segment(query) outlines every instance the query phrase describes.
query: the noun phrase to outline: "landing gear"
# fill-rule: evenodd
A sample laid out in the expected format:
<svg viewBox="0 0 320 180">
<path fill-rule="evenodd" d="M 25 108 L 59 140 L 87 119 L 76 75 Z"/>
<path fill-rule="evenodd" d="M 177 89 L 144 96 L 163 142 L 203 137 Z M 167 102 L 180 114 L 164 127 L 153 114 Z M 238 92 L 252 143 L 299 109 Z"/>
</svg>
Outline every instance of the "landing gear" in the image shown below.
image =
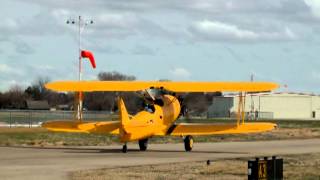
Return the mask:
<svg viewBox="0 0 320 180">
<path fill-rule="evenodd" d="M 122 152 L 125 153 L 127 152 L 127 144 L 125 143 L 122 148 Z"/>
<path fill-rule="evenodd" d="M 144 139 L 139 140 L 139 143 L 138 141 L 139 145 L 140 151 L 146 151 L 147 150 L 148 142 L 148 138 Z"/>
<path fill-rule="evenodd" d="M 186 150 L 187 152 L 192 150 L 193 146 L 193 141 L 194 143 L 193 138 L 191 135 L 187 135 L 184 139 L 185 152 Z"/>
</svg>

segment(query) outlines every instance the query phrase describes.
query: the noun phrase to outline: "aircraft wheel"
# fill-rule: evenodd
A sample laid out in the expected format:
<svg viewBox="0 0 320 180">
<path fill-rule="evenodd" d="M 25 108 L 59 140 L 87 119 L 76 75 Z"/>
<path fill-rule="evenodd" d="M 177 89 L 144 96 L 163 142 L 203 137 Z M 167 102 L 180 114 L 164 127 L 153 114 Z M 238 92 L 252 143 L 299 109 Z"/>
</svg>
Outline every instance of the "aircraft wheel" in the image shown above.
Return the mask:
<svg viewBox="0 0 320 180">
<path fill-rule="evenodd" d="M 139 144 L 140 151 L 146 151 L 147 149 L 148 143 L 148 139 L 147 138 L 145 139 L 138 140 L 140 141 L 138 142 Z"/>
<path fill-rule="evenodd" d="M 127 151 L 127 145 L 125 145 L 127 144 L 123 145 L 122 150 L 123 153 L 126 153 Z"/>
<path fill-rule="evenodd" d="M 191 135 L 187 135 L 184 139 L 185 152 L 186 150 L 187 152 L 192 150 L 193 146 L 193 141 L 194 143 L 193 137 Z"/>
</svg>

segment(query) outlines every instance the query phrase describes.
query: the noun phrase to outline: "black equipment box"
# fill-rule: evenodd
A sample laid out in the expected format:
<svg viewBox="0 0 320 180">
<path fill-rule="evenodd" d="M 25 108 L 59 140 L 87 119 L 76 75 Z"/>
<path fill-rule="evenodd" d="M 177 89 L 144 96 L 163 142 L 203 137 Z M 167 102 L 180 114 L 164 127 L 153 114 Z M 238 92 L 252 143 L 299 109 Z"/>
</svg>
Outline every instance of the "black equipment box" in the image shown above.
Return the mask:
<svg viewBox="0 0 320 180">
<path fill-rule="evenodd" d="M 262 159 L 256 158 L 256 160 L 250 161 L 249 159 L 248 164 L 248 180 L 282 180 L 283 178 L 283 159 L 273 156 L 270 160 L 266 157 L 265 157 Z"/>
</svg>

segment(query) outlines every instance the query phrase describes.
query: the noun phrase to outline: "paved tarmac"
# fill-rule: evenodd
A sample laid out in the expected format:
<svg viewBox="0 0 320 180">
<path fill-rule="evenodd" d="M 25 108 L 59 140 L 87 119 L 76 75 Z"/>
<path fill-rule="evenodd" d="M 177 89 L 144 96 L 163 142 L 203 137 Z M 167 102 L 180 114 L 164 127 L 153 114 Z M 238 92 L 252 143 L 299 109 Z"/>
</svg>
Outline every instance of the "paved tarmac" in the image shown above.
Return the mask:
<svg viewBox="0 0 320 180">
<path fill-rule="evenodd" d="M 133 144 L 128 145 L 129 151 L 125 154 L 120 151 L 121 146 L 77 147 L 46 148 L 28 147 L 0 147 L 0 179 L 22 179 L 26 180 L 33 179 L 68 179 L 70 172 L 78 170 L 93 169 L 115 167 L 165 163 L 199 161 L 236 158 L 245 157 L 251 157 L 267 155 L 279 155 L 292 154 L 313 153 L 320 152 L 320 139 L 310 139 L 308 140 L 292 140 L 270 141 L 242 142 L 203 143 L 195 143 L 194 148 L 192 152 L 184 152 L 184 148 L 183 144 L 150 144 L 147 152 L 140 152 L 137 145 Z"/>
</svg>

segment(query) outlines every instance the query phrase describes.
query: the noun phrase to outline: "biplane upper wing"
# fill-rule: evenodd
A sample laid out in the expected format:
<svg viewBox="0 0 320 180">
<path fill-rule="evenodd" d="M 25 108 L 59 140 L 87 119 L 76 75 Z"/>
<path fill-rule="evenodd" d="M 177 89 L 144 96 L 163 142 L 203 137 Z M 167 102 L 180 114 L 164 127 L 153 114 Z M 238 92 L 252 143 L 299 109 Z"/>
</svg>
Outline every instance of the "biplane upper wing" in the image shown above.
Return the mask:
<svg viewBox="0 0 320 180">
<path fill-rule="evenodd" d="M 274 89 L 278 88 L 278 84 L 270 82 L 177 82 L 145 81 L 57 81 L 55 82 L 48 83 L 44 86 L 48 89 L 56 91 L 79 91 L 83 92 L 104 91 L 138 91 L 147 89 L 152 88 L 162 88 L 170 91 L 177 92 L 214 92 L 218 91 L 237 92 L 259 92 L 270 91 Z"/>
<path fill-rule="evenodd" d="M 208 135 L 229 134 L 234 134 L 251 133 L 255 133 L 273 130 L 277 127 L 277 125 L 273 123 L 269 123 L 257 122 L 255 123 L 245 123 L 237 125 L 238 124 L 212 124 L 198 123 L 200 124 L 194 123 L 183 123 L 177 124 L 172 126 L 167 133 L 167 135 L 177 136 L 194 135 Z"/>
</svg>

